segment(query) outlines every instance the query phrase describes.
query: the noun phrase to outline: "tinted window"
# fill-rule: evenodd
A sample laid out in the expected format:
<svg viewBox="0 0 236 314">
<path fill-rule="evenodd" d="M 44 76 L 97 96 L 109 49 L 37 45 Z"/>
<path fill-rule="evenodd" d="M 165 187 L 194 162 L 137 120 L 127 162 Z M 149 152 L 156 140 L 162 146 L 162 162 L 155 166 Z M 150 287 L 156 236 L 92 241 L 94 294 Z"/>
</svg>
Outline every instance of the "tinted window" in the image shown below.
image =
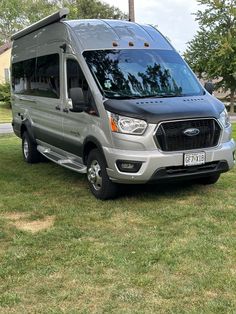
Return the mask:
<svg viewBox="0 0 236 314">
<path fill-rule="evenodd" d="M 15 93 L 30 95 L 32 94 L 33 85 L 35 81 L 35 70 L 36 60 L 35 58 L 33 59 L 29 59 L 21 62 L 15 63 L 12 66 L 12 87 Z"/>
<path fill-rule="evenodd" d="M 174 97 L 198 95 L 203 95 L 203 90 L 187 66 L 179 55 L 175 51 L 167 50 L 154 50 L 148 49 L 144 50 L 129 49 L 125 50 L 108 50 L 86 51 L 83 53 L 89 67 L 105 96 L 109 98 L 125 98 L 160 97 Z"/>
<path fill-rule="evenodd" d="M 45 97 L 54 98 L 60 98 L 60 91 L 59 68 L 59 54 L 51 54 L 53 55 L 44 56 L 19 62 L 12 65 L 12 86 L 15 93 L 30 95 Z"/>
<path fill-rule="evenodd" d="M 67 89 L 69 99 L 70 97 L 70 89 L 76 87 L 78 87 L 82 89 L 84 98 L 84 102 L 88 105 L 88 111 L 91 113 L 91 109 L 93 111 L 92 113 L 94 114 L 98 114 L 94 100 L 86 79 L 80 66 L 77 61 L 72 59 L 68 59 L 67 62 Z"/>
<path fill-rule="evenodd" d="M 74 87 L 79 87 L 86 91 L 88 90 L 88 85 L 83 73 L 77 61 L 72 59 L 68 59 L 67 62 L 67 81 L 68 95 L 70 98 L 70 89 Z"/>
</svg>

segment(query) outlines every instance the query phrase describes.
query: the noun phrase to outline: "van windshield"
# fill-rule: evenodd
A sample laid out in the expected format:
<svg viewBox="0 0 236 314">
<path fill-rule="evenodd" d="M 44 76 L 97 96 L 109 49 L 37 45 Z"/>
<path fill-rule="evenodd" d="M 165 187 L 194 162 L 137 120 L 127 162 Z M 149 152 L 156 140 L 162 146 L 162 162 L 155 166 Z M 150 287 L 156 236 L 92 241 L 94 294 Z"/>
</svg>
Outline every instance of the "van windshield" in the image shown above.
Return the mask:
<svg viewBox="0 0 236 314">
<path fill-rule="evenodd" d="M 191 71 L 178 54 L 174 51 L 167 50 L 137 49 L 127 49 L 125 50 L 107 50 L 85 51 L 83 54 L 88 65 L 99 86 L 105 97 L 110 98 L 118 98 L 122 99 L 156 97 L 169 97 L 192 96 L 204 95 L 203 89 L 194 76 Z"/>
</svg>

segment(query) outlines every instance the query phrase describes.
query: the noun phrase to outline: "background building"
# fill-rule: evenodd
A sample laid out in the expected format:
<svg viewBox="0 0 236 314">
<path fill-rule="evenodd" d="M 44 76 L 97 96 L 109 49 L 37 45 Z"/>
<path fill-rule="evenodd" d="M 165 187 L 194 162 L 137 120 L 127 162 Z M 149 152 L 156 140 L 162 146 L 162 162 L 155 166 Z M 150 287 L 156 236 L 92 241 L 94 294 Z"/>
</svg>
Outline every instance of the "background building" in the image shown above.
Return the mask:
<svg viewBox="0 0 236 314">
<path fill-rule="evenodd" d="M 9 42 L 1 46 L 0 47 L 0 84 L 11 81 L 10 80 L 10 66 L 11 48 L 11 43 Z"/>
</svg>

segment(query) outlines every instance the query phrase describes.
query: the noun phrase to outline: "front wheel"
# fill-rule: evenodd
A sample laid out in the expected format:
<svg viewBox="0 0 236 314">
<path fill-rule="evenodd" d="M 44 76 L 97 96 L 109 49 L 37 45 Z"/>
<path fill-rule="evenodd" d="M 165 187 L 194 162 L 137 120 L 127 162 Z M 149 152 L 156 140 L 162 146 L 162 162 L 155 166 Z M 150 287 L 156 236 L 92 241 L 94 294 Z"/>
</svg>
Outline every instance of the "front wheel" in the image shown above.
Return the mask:
<svg viewBox="0 0 236 314">
<path fill-rule="evenodd" d="M 22 151 L 24 160 L 28 163 L 38 163 L 40 160 L 41 155 L 37 150 L 37 148 L 33 141 L 31 139 L 27 132 L 24 132 L 22 136 Z"/>
<path fill-rule="evenodd" d="M 106 162 L 104 157 L 98 149 L 93 149 L 89 154 L 87 162 L 87 176 L 89 184 L 90 189 L 93 194 L 96 198 L 104 200 L 114 198 L 117 194 L 118 190 L 118 186 L 111 181 L 108 176 L 106 170 Z"/>
</svg>

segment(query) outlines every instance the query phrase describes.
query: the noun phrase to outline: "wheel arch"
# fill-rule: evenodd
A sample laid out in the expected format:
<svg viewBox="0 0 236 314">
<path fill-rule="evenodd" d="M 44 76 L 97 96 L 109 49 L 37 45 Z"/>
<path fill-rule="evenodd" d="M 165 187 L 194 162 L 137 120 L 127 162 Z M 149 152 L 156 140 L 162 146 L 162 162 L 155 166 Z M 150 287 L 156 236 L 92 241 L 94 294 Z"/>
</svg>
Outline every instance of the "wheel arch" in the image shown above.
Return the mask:
<svg viewBox="0 0 236 314">
<path fill-rule="evenodd" d="M 22 137 L 24 132 L 27 132 L 33 142 L 36 143 L 36 140 L 34 135 L 32 126 L 29 120 L 24 120 L 21 125 L 20 134 L 22 139 Z"/>
<path fill-rule="evenodd" d="M 83 161 L 86 166 L 87 164 L 87 162 L 88 156 L 91 150 L 96 149 L 98 149 L 103 156 L 105 160 L 106 162 L 106 160 L 102 147 L 101 143 L 94 137 L 92 136 L 90 136 L 86 138 L 83 145 L 82 154 Z"/>
</svg>

